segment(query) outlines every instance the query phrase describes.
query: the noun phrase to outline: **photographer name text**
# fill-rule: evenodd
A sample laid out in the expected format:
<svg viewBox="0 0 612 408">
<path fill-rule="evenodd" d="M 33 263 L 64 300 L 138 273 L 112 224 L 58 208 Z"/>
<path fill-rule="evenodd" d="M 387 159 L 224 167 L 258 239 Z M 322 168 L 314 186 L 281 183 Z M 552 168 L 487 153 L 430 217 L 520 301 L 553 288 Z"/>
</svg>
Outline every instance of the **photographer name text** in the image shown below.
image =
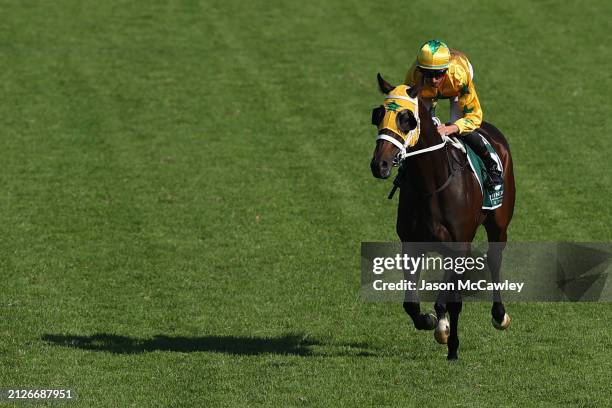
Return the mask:
<svg viewBox="0 0 612 408">
<path fill-rule="evenodd" d="M 375 291 L 413 291 L 417 290 L 428 291 L 434 291 L 445 290 L 452 291 L 457 290 L 480 291 L 513 291 L 520 293 L 524 286 L 524 282 L 511 282 L 507 280 L 503 282 L 489 282 L 485 280 L 472 281 L 470 280 L 461 280 L 454 282 L 429 282 L 422 280 L 419 286 L 416 282 L 405 280 L 401 280 L 397 282 L 385 282 L 382 280 L 376 280 L 371 283 Z"/>
</svg>

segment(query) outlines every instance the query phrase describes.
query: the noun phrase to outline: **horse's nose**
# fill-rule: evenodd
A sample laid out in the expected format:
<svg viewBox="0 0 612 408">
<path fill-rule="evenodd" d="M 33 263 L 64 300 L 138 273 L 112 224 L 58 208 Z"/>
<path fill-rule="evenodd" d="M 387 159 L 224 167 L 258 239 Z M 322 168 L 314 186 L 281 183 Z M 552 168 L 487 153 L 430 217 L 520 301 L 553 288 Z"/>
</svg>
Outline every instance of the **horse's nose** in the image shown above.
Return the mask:
<svg viewBox="0 0 612 408">
<path fill-rule="evenodd" d="M 390 176 L 391 168 L 391 167 L 388 161 L 384 160 L 382 160 L 379 162 L 373 159 L 371 163 L 371 169 L 374 176 L 374 177 L 379 178 L 386 178 Z"/>
<path fill-rule="evenodd" d="M 380 168 L 376 160 L 373 158 L 370 163 L 370 165 L 371 171 L 374 177 L 379 178 L 380 176 Z"/>
<path fill-rule="evenodd" d="M 389 162 L 385 160 L 382 160 L 380 164 L 380 173 L 381 177 L 386 179 L 387 178 L 390 176 L 391 172 L 391 166 Z"/>
</svg>

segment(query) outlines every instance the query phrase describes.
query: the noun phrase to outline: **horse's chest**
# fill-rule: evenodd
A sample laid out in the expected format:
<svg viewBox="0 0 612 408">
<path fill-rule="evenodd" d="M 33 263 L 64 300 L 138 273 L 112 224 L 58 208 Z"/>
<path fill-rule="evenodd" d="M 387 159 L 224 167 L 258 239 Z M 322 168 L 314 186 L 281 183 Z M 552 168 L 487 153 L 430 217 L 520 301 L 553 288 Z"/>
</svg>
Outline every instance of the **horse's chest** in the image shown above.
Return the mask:
<svg viewBox="0 0 612 408">
<path fill-rule="evenodd" d="M 453 239 L 452 226 L 457 223 L 462 223 L 461 219 L 470 213 L 464 207 L 464 202 L 457 201 L 455 206 L 452 209 L 440 207 L 444 203 L 439 202 L 438 197 L 431 197 L 430 200 L 405 202 L 399 207 L 397 222 L 397 232 L 402 241 L 411 242 L 427 242 L 448 241 Z M 449 214 L 452 214 L 451 220 L 447 218 Z"/>
</svg>

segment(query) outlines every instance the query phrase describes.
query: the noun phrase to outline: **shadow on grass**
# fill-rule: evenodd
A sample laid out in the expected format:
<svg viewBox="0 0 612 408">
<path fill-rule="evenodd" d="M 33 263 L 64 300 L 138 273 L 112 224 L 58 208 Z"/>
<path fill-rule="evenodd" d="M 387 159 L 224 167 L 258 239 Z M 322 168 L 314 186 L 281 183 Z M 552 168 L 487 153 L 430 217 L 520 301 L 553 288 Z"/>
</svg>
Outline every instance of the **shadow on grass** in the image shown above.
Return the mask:
<svg viewBox="0 0 612 408">
<path fill-rule="evenodd" d="M 310 339 L 302 335 L 292 334 L 272 338 L 254 337 L 220 336 L 211 335 L 200 337 L 174 337 L 162 335 L 157 335 L 149 339 L 143 339 L 102 333 L 88 336 L 45 334 L 40 338 L 48 344 L 94 351 L 110 352 L 116 354 L 134 354 L 158 351 L 181 352 L 213 352 L 237 355 L 256 355 L 268 353 L 286 355 L 315 356 L 370 356 L 374 354 L 366 350 L 367 344 L 326 344 L 314 339 Z M 311 349 L 318 346 L 326 348 L 318 352 Z"/>
</svg>

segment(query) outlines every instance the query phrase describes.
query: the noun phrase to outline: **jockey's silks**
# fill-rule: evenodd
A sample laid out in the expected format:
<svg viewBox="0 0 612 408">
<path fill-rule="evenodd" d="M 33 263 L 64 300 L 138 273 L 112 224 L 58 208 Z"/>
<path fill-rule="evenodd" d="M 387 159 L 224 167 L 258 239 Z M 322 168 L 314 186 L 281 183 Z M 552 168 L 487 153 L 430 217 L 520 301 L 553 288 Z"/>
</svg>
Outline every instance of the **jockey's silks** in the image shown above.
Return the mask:
<svg viewBox="0 0 612 408">
<path fill-rule="evenodd" d="M 452 99 L 456 98 L 463 116 L 453 123 L 458 126 L 460 133 L 468 133 L 476 129 L 481 125 L 483 118 L 483 114 L 473 82 L 473 69 L 468 59 L 463 53 L 451 49 L 451 56 L 449 66 L 444 76 L 444 79 L 440 87 L 436 88 L 426 84 L 423 80 L 423 75 L 417 67 L 415 61 L 408 71 L 406 77 L 405 84 L 412 86 L 423 83 L 423 87 L 418 95 L 422 98 L 436 101 L 439 99 Z"/>
<path fill-rule="evenodd" d="M 409 87 L 405 85 L 399 85 L 387 95 L 384 103 L 385 115 L 378 127 L 379 131 L 383 129 L 388 129 L 400 136 L 406 141 L 408 141 L 407 146 L 414 146 L 418 141 L 420 129 L 420 124 L 418 108 L 418 102 L 416 98 L 410 98 L 407 93 Z M 397 114 L 406 109 L 410 110 L 414 115 L 418 123 L 417 127 L 406 134 L 399 129 L 397 123 Z"/>
</svg>

